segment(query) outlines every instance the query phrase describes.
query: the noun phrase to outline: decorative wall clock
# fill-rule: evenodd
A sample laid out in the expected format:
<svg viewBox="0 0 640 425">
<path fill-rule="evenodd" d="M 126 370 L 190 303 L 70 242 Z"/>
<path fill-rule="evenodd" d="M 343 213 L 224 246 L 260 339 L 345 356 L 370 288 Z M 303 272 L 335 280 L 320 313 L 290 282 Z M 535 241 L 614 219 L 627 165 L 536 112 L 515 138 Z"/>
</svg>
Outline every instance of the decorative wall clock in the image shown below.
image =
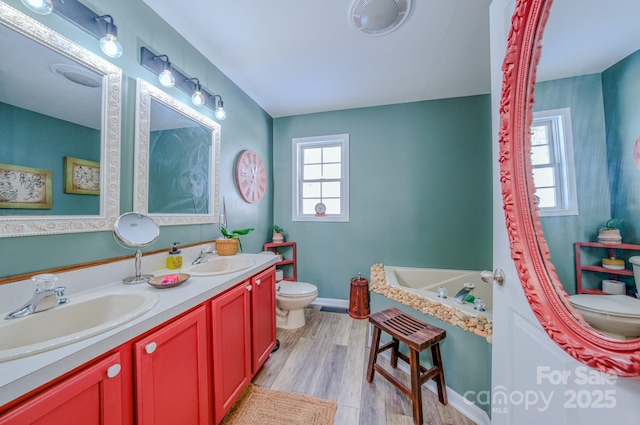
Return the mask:
<svg viewBox="0 0 640 425">
<path fill-rule="evenodd" d="M 245 150 L 240 153 L 236 166 L 236 180 L 240 194 L 245 201 L 249 203 L 257 203 L 262 199 L 266 191 L 267 183 L 266 174 L 266 170 L 263 162 L 259 155 L 254 151 L 250 150 Z"/>
</svg>

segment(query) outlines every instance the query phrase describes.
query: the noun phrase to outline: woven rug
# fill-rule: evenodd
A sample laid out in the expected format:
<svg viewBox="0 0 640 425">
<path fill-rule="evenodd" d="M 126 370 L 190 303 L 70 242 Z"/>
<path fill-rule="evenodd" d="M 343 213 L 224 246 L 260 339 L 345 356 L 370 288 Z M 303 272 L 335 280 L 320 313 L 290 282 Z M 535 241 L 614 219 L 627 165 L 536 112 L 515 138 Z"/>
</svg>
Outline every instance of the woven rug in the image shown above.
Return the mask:
<svg viewBox="0 0 640 425">
<path fill-rule="evenodd" d="M 224 418 L 221 425 L 251 425 L 255 424 L 266 425 L 332 425 L 337 408 L 337 402 L 321 399 L 307 395 L 297 394 L 267 389 L 250 384 Z"/>
</svg>

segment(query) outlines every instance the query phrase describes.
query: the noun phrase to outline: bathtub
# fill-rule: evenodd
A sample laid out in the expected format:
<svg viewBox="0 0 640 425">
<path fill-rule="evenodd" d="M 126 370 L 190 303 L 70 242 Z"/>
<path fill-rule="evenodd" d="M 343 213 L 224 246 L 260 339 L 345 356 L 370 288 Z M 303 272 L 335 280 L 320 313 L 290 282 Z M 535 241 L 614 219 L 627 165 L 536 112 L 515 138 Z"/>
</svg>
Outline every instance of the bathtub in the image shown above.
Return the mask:
<svg viewBox="0 0 640 425">
<path fill-rule="evenodd" d="M 401 267 L 384 265 L 387 284 L 427 299 L 431 301 L 440 303 L 448 307 L 460 310 L 469 315 L 474 316 L 483 315 L 488 321 L 492 322 L 492 285 L 481 280 L 479 271 Z M 480 312 L 474 309 L 474 304 L 466 302 L 462 304 L 457 303 L 454 298 L 457 292 L 464 287 L 465 282 L 473 282 L 476 286 L 473 292 L 474 296 L 484 299 L 486 311 Z M 439 286 L 447 289 L 447 298 L 441 298 L 437 297 Z"/>
</svg>

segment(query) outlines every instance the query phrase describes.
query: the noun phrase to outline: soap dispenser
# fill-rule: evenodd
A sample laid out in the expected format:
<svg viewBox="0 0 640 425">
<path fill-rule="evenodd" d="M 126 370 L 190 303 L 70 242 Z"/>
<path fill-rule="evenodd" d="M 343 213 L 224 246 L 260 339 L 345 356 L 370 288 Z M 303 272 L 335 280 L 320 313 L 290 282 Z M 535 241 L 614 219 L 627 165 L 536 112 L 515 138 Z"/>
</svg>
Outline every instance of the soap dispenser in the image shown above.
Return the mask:
<svg viewBox="0 0 640 425">
<path fill-rule="evenodd" d="M 167 269 L 178 269 L 182 267 L 182 257 L 181 252 L 178 248 L 178 244 L 181 242 L 174 242 L 172 250 L 168 253 L 167 262 Z"/>
</svg>

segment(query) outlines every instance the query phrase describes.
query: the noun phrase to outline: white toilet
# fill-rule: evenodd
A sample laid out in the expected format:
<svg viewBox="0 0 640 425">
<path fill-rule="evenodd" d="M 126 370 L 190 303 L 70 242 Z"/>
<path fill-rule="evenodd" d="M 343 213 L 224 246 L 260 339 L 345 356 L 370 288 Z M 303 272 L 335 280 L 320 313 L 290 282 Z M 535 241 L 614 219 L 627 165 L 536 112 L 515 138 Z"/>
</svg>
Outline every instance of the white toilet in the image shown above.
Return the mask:
<svg viewBox="0 0 640 425">
<path fill-rule="evenodd" d="M 293 281 L 286 281 L 282 280 L 276 286 L 276 327 L 283 329 L 295 329 L 305 325 L 305 320 L 304 309 L 317 298 L 318 291 L 316 286 L 309 283 Z"/>
<path fill-rule="evenodd" d="M 631 339 L 640 338 L 640 300 L 626 295 L 609 295 L 577 294 L 569 297 L 571 304 L 593 328 L 611 337 L 624 340 Z M 634 275 L 636 286 L 640 289 L 640 256 L 629 257 L 629 262 L 633 265 Z"/>
</svg>

